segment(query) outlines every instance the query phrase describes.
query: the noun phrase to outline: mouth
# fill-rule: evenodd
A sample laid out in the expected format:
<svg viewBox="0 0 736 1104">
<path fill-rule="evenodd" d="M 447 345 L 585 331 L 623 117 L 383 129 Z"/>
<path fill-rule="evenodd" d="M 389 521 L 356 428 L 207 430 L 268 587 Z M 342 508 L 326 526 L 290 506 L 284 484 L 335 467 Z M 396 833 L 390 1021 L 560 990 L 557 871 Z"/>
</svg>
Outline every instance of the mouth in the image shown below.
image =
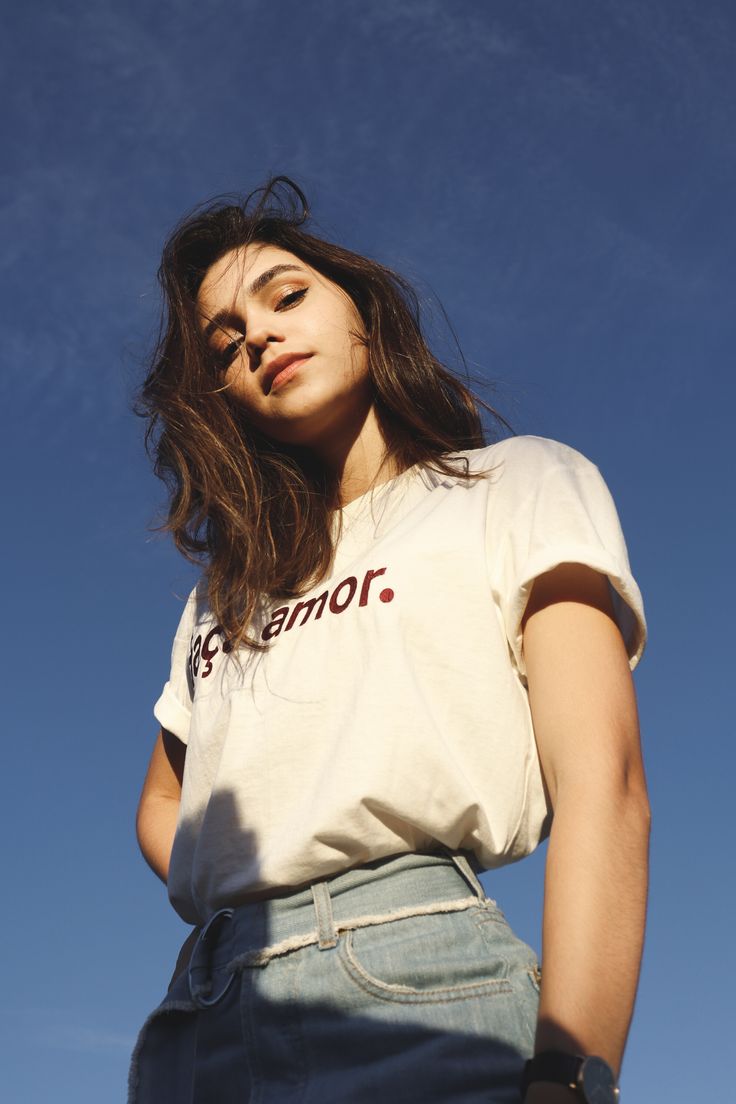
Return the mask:
<svg viewBox="0 0 736 1104">
<path fill-rule="evenodd" d="M 266 395 L 279 388 L 289 381 L 306 361 L 310 358 L 312 354 L 293 354 L 280 357 L 273 361 L 265 370 L 263 384 Z"/>
</svg>

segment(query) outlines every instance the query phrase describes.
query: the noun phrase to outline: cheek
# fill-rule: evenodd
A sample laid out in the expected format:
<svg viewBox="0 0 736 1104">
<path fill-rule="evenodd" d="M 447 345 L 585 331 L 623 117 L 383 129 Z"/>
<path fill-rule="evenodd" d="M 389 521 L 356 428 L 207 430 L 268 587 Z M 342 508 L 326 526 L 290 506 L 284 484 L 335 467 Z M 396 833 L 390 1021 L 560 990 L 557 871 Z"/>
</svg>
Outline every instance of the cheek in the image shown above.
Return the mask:
<svg viewBox="0 0 736 1104">
<path fill-rule="evenodd" d="M 333 350 L 343 356 L 348 363 L 353 363 L 357 366 L 363 366 L 363 355 L 366 351 L 364 341 L 355 334 L 365 334 L 365 329 L 360 316 L 352 302 L 341 296 L 320 313 L 318 328 Z"/>
<path fill-rule="evenodd" d="M 355 335 L 360 332 L 360 324 L 351 319 L 343 325 L 339 340 L 340 352 L 346 367 L 354 373 L 364 374 L 367 370 L 368 364 L 368 350 L 365 340 Z"/>
<path fill-rule="evenodd" d="M 356 381 L 365 382 L 369 381 L 370 377 L 369 364 L 369 352 L 367 346 L 363 343 L 356 340 L 352 344 L 350 352 L 350 361 L 354 378 Z"/>
<path fill-rule="evenodd" d="M 368 351 L 363 345 L 356 342 L 352 346 L 350 352 L 350 363 L 353 376 L 356 380 L 364 381 L 368 379 L 369 375 L 369 364 Z"/>
</svg>

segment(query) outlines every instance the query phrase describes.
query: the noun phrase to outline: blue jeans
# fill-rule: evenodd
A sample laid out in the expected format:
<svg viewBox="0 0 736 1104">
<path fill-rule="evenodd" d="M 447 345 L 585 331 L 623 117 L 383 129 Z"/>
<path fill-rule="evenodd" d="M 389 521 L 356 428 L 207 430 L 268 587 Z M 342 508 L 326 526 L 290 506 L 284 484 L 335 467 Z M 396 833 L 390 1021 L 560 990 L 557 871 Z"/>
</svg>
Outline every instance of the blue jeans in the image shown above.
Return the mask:
<svg viewBox="0 0 736 1104">
<path fill-rule="evenodd" d="M 534 950 L 515 936 L 495 902 L 488 898 L 463 853 L 410 854 L 374 861 L 291 893 L 220 912 L 200 933 L 188 966 L 173 982 L 165 999 L 144 1024 L 131 1061 L 129 1104 L 457 1104 L 520 1104 L 519 1084 L 524 1061 L 532 1055 L 539 995 L 539 969 Z"/>
</svg>

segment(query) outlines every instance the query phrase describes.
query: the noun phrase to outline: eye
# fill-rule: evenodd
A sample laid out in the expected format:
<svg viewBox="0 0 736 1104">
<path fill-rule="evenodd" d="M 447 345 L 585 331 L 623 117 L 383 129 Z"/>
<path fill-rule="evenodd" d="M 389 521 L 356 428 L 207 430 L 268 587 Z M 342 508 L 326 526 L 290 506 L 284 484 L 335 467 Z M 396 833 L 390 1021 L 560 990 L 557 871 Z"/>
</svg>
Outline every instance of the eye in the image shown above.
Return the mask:
<svg viewBox="0 0 736 1104">
<path fill-rule="evenodd" d="M 302 299 L 307 293 L 308 288 L 303 288 L 286 294 L 276 303 L 276 310 L 288 309 L 289 307 L 294 305 Z"/>
<path fill-rule="evenodd" d="M 227 368 L 237 354 L 245 340 L 245 335 L 240 335 L 238 338 L 233 340 L 220 350 L 217 350 L 216 357 L 219 367 L 223 368 Z"/>
</svg>

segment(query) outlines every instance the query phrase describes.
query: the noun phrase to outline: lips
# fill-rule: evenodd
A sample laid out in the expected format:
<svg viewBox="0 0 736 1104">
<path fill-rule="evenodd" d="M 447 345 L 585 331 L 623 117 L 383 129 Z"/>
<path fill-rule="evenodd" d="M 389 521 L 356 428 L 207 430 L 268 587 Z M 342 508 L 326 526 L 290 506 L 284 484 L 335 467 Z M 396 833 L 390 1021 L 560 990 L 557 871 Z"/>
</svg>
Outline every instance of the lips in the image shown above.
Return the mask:
<svg viewBox="0 0 736 1104">
<path fill-rule="evenodd" d="M 300 365 L 308 359 L 313 354 L 299 353 L 293 354 L 284 354 L 276 358 L 265 367 L 263 375 L 263 386 L 266 394 L 283 384 L 294 375 Z"/>
</svg>

